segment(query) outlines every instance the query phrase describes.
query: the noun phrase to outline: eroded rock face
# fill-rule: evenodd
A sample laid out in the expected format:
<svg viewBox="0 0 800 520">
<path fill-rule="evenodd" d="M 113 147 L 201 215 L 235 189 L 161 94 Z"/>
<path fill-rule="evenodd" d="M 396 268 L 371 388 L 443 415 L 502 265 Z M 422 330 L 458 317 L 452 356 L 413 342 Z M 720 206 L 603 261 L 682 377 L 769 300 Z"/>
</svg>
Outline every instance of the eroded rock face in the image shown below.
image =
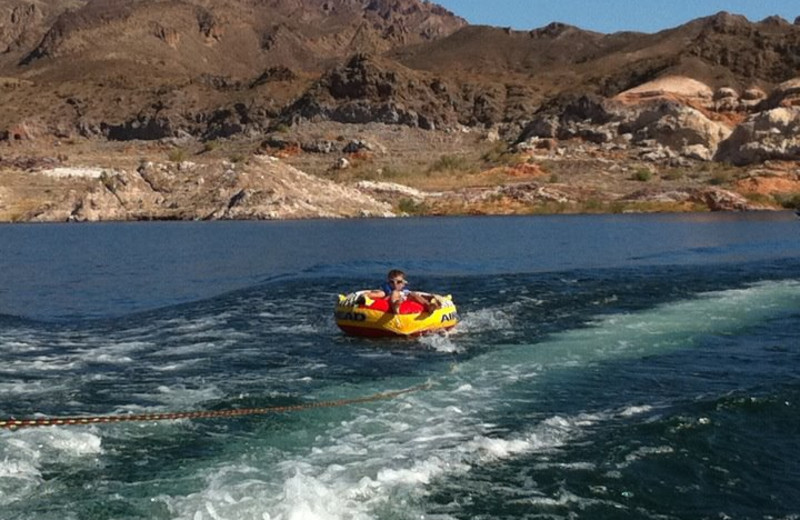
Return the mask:
<svg viewBox="0 0 800 520">
<path fill-rule="evenodd" d="M 626 119 L 620 126 L 620 133 L 631 133 L 634 137 L 634 142 L 653 140 L 662 145 L 675 150 L 682 150 L 685 146 L 702 145 L 713 153 L 721 141 L 730 136 L 731 130 L 725 125 L 711 120 L 698 110 L 691 107 L 672 102 L 664 102 L 643 107 L 623 114 Z"/>
<path fill-rule="evenodd" d="M 34 3 L 21 3 L 17 5 L 12 5 L 4 12 L 0 10 L 0 53 L 11 52 L 15 50 L 32 44 L 37 38 L 41 37 L 39 27 L 44 17 L 42 10 Z"/>
<path fill-rule="evenodd" d="M 677 100 L 659 98 L 651 100 L 621 103 L 617 99 L 605 103 L 591 102 L 587 99 L 578 100 L 578 105 L 565 107 L 560 115 L 548 113 L 535 117 L 522 132 L 519 143 L 535 139 L 545 139 L 556 138 L 562 140 L 578 138 L 591 143 L 599 144 L 615 142 L 624 147 L 629 145 L 654 147 L 667 149 L 675 154 L 698 160 L 710 160 L 716 152 L 719 144 L 731 134 L 731 128 L 722 122 L 712 120 L 701 111 Z"/>
<path fill-rule="evenodd" d="M 309 121 L 332 121 L 351 124 L 363 124 L 372 122 L 417 127 L 430 130 L 454 125 L 458 116 L 452 105 L 447 87 L 439 83 L 434 83 L 438 88 L 425 84 L 412 73 L 394 64 L 386 63 L 372 55 L 361 53 L 352 57 L 345 65 L 333 69 L 327 73 L 299 99 L 285 110 L 280 119 L 286 125 L 302 119 Z"/>
<path fill-rule="evenodd" d="M 800 78 L 795 78 L 779 84 L 764 102 L 765 108 L 769 109 L 779 107 L 800 107 Z"/>
<path fill-rule="evenodd" d="M 800 160 L 800 108 L 777 108 L 755 114 L 739 125 L 726 141 L 721 144 L 715 158 L 719 161 L 729 162 L 738 165 L 744 165 L 762 162 L 769 160 Z"/>
<path fill-rule="evenodd" d="M 375 199 L 359 190 L 309 175 L 268 156 L 256 156 L 245 164 L 218 163 L 209 165 L 199 165 L 192 163 L 166 164 L 144 163 L 135 171 L 120 171 L 104 173 L 70 208 L 50 207 L 34 211 L 29 220 L 51 221 L 56 220 L 87 221 L 110 220 L 182 220 L 328 218 L 376 216 L 385 217 L 394 216 L 390 205 Z"/>
<path fill-rule="evenodd" d="M 625 196 L 622 200 L 628 201 L 674 203 L 690 203 L 703 206 L 712 211 L 748 211 L 766 209 L 759 205 L 752 203 L 741 195 L 732 191 L 714 187 L 670 190 L 648 189 L 641 190 Z"/>
<path fill-rule="evenodd" d="M 691 78 L 678 76 L 667 76 L 651 81 L 625 91 L 615 97 L 622 102 L 635 103 L 647 100 L 673 96 L 688 100 L 696 100 L 705 103 L 713 99 L 714 95 L 713 91 L 709 86 L 702 82 Z"/>
</svg>

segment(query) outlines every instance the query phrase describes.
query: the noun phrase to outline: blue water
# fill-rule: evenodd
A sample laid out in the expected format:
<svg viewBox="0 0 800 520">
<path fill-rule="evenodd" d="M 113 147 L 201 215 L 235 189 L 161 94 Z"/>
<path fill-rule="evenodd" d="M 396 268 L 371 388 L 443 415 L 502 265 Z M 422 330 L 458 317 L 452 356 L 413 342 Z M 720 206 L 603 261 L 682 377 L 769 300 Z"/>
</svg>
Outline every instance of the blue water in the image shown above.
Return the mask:
<svg viewBox="0 0 800 520">
<path fill-rule="evenodd" d="M 800 508 L 800 221 L 791 213 L 461 218 L 286 222 L 163 223 L 0 226 L 0 418 L 127 414 L 283 406 L 359 398 L 389 391 L 427 385 L 397 398 L 328 408 L 243 417 L 0 430 L 0 519 L 221 519 L 799 518 Z M 342 336 L 331 319 L 336 294 L 379 284 L 389 267 L 404 267 L 414 288 L 452 294 L 463 320 L 452 333 L 409 340 L 367 340 Z"/>
</svg>

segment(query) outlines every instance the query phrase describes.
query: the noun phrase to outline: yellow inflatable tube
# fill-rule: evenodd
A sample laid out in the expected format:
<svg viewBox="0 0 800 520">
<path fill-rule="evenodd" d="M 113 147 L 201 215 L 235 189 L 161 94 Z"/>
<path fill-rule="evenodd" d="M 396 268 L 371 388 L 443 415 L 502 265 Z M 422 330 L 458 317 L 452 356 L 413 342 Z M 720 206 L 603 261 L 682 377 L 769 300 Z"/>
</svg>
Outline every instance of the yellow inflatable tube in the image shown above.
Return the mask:
<svg viewBox="0 0 800 520">
<path fill-rule="evenodd" d="M 360 291 L 347 295 L 340 295 L 334 313 L 337 326 L 348 335 L 371 337 L 413 336 L 450 329 L 458 323 L 457 309 L 450 296 L 443 296 L 424 293 L 418 293 L 431 297 L 438 307 L 429 311 L 415 301 L 405 301 L 401 303 L 397 314 L 392 313 L 387 299 L 371 300 L 363 296 L 367 291 Z"/>
</svg>

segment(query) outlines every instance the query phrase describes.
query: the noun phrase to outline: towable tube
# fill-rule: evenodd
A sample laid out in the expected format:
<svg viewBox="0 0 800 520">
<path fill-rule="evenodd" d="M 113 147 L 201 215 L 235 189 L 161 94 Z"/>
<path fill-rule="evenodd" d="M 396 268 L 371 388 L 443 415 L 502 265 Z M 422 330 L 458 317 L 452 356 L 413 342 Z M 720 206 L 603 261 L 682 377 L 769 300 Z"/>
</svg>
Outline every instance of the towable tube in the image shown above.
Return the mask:
<svg viewBox="0 0 800 520">
<path fill-rule="evenodd" d="M 439 307 L 429 312 L 419 303 L 407 300 L 401 303 L 397 314 L 391 313 L 389 300 L 385 298 L 374 300 L 368 299 L 363 295 L 369 291 L 360 291 L 347 295 L 340 295 L 334 314 L 336 323 L 346 334 L 365 337 L 415 336 L 432 332 L 447 330 L 455 326 L 458 321 L 457 310 L 450 296 L 443 296 L 424 293 L 419 294 L 433 297 Z"/>
</svg>

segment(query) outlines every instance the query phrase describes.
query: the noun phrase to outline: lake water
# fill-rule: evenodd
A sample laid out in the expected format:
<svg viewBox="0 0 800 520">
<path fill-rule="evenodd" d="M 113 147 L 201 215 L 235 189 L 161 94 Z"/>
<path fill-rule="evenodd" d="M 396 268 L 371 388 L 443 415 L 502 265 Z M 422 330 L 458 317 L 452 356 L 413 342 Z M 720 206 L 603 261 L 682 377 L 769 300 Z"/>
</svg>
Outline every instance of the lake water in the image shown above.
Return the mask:
<svg viewBox="0 0 800 520">
<path fill-rule="evenodd" d="M 0 519 L 183 519 L 187 520 L 629 518 L 800 519 L 800 221 L 791 213 L 442 218 L 334 221 L 0 225 L 0 420 L 266 408 L 339 402 L 343 405 L 259 415 L 0 430 Z M 331 319 L 336 294 L 378 285 L 392 266 L 405 269 L 414 288 L 453 295 L 462 320 L 452 333 L 407 340 L 368 340 L 343 336 Z M 345 404 L 351 400 L 403 389 L 414 390 L 389 399 Z"/>
</svg>

